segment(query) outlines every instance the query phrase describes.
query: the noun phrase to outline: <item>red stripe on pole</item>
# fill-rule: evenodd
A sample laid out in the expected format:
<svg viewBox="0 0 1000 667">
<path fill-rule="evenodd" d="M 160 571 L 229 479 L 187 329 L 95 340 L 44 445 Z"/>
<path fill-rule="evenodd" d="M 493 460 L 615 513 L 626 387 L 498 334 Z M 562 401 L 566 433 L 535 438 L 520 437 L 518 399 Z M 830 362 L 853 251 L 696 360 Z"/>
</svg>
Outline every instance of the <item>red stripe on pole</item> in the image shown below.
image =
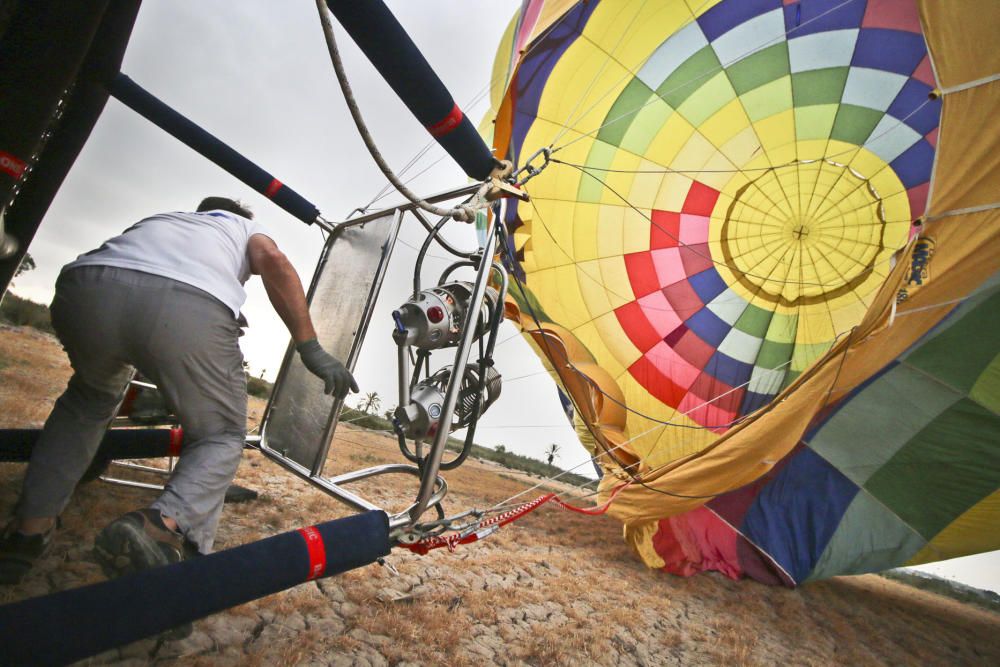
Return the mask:
<svg viewBox="0 0 1000 667">
<path fill-rule="evenodd" d="M 170 428 L 170 437 L 168 451 L 169 456 L 175 457 L 180 456 L 183 437 L 183 432 L 182 428 Z"/>
<path fill-rule="evenodd" d="M 276 178 L 274 178 L 266 189 L 265 194 L 268 198 L 273 198 L 277 193 L 284 185 Z"/>
<path fill-rule="evenodd" d="M 23 173 L 26 167 L 26 163 L 13 155 L 4 151 L 0 150 L 0 171 L 6 173 L 15 179 L 19 179 Z"/>
<path fill-rule="evenodd" d="M 458 127 L 464 117 L 462 112 L 456 103 L 450 112 L 445 118 L 438 122 L 428 126 L 426 128 L 432 136 L 438 138 L 446 135 Z"/>
<path fill-rule="evenodd" d="M 298 531 L 302 536 L 306 543 L 309 559 L 309 572 L 306 580 L 316 579 L 324 574 L 327 562 L 324 543 L 320 534 L 314 526 L 310 526 L 305 528 L 300 528 Z"/>
</svg>

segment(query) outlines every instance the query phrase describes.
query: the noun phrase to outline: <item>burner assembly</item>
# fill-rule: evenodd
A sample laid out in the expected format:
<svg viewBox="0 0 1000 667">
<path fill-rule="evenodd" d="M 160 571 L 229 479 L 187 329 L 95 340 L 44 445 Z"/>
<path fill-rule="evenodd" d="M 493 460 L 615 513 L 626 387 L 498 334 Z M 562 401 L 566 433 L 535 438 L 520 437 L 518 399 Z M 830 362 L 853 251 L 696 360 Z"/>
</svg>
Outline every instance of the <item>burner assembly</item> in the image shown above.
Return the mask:
<svg viewBox="0 0 1000 667">
<path fill-rule="evenodd" d="M 466 427 L 468 431 L 460 454 L 451 461 L 441 461 L 441 469 L 458 466 L 471 448 L 476 422 L 499 397 L 502 383 L 501 375 L 493 366 L 492 354 L 502 316 L 502 306 L 507 286 L 507 273 L 497 262 L 488 267 L 476 266 L 484 261 L 480 258 L 453 264 L 444 272 L 438 285 L 421 290 L 416 279 L 414 295 L 391 314 L 396 325 L 392 335 L 398 348 L 399 380 L 399 404 L 394 413 L 394 425 L 402 453 L 409 460 L 420 465 L 424 460 L 423 444 L 428 440 L 437 441 L 440 431 L 445 439 L 452 432 Z M 459 347 L 455 362 L 431 373 L 429 366 L 432 351 Z M 465 281 L 448 281 L 450 273 L 463 266 L 479 268 L 480 285 Z M 473 343 L 478 343 L 478 359 L 470 363 L 466 362 Z M 414 450 L 410 448 L 406 439 L 414 440 Z M 493 285 L 486 285 L 487 272 Z"/>
</svg>

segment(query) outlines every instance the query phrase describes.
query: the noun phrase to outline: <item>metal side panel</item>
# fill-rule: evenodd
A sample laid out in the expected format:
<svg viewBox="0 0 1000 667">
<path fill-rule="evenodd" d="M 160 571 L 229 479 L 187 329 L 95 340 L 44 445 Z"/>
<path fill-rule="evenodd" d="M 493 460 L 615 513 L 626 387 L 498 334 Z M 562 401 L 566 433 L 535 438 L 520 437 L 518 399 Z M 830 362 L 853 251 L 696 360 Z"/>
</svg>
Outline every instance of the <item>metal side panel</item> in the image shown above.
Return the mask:
<svg viewBox="0 0 1000 667">
<path fill-rule="evenodd" d="M 319 341 L 326 350 L 353 370 L 394 245 L 402 213 L 390 210 L 383 216 L 360 225 L 342 225 L 331 235 L 315 273 L 310 291 L 310 311 Z M 277 378 L 264 420 L 260 446 L 277 460 L 288 459 L 317 476 L 321 474 L 342 403 L 323 393 L 323 383 L 303 366 L 297 354 L 290 347 Z"/>
</svg>

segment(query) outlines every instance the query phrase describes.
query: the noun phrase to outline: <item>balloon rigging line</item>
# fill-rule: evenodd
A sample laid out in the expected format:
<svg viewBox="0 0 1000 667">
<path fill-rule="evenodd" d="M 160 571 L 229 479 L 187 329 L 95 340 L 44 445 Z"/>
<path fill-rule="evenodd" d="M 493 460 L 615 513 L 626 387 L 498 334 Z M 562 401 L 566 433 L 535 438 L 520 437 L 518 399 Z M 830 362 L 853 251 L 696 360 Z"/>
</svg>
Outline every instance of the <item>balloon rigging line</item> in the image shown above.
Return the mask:
<svg viewBox="0 0 1000 667">
<path fill-rule="evenodd" d="M 569 163 L 562 163 L 577 169 L 598 182 L 651 224 L 672 239 L 676 241 L 679 247 L 686 247 L 691 252 L 716 265 L 725 267 L 737 273 L 772 282 L 779 282 L 775 280 L 740 271 L 737 267 L 733 267 L 703 254 L 692 245 L 681 241 L 678 237 L 652 220 L 650 216 L 644 213 L 637 207 L 616 191 L 604 181 L 580 166 Z M 555 245 L 571 260 L 569 264 L 579 266 L 579 262 L 573 260 L 573 255 L 566 251 L 547 227 L 539 212 L 537 207 L 533 207 L 538 215 L 543 227 L 549 235 Z M 824 288 L 836 287 L 832 284 L 808 282 L 803 281 L 799 282 L 787 280 L 781 284 L 819 287 Z M 603 286 L 605 290 L 628 302 L 635 300 L 608 289 L 603 282 L 581 270 L 597 284 Z M 886 221 L 882 224 L 911 224 L 911 220 Z M 892 262 L 892 257 L 874 264 L 868 269 L 869 273 L 884 262 Z M 885 165 L 878 173 L 889 166 Z M 768 214 L 755 208 L 764 215 Z"/>
<path fill-rule="evenodd" d="M 718 67 L 702 73 L 689 80 L 661 93 L 653 91 L 656 95 L 653 99 L 634 110 L 628 111 L 562 146 L 556 148 L 552 148 L 556 141 L 564 135 L 568 129 L 569 118 L 563 123 L 561 132 L 550 142 L 549 147 L 554 152 L 570 146 L 592 134 L 598 133 L 604 128 L 623 119 L 636 114 L 643 109 L 659 100 L 663 100 L 664 96 L 688 86 L 707 77 L 712 76 L 739 62 L 744 59 L 777 43 L 783 38 L 787 40 L 789 34 L 839 8 L 856 0 L 847 0 L 843 3 L 812 19 L 808 20 L 804 23 L 769 39 L 759 46 L 738 56 L 728 63 L 724 64 L 720 63 Z M 587 111 L 588 114 L 630 76 L 634 79 L 637 75 L 628 68 L 623 66 L 627 74 L 610 86 L 607 91 L 594 102 Z M 691 17 L 672 33 L 676 34 L 696 21 L 695 11 L 691 11 Z M 639 69 L 645 66 L 656 52 L 654 50 L 642 63 Z"/>
<path fill-rule="evenodd" d="M 918 112 L 927 104 L 933 101 L 929 99 L 925 100 L 909 113 L 901 119 L 898 119 L 896 123 L 887 128 L 881 133 L 873 137 L 869 137 L 861 146 L 845 150 L 828 156 L 823 159 L 828 159 L 831 157 L 836 157 L 853 153 L 857 154 L 857 151 L 869 144 L 874 142 L 891 132 L 895 131 L 901 126 L 905 124 L 905 121 Z M 817 20 L 826 14 L 855 0 L 847 0 L 847 1 L 829 10 L 825 13 L 821 15 L 809 20 L 805 23 L 798 26 L 792 30 L 785 33 L 783 37 L 787 38 L 788 34 L 814 20 Z M 668 173 L 672 171 L 675 171 L 679 173 L 715 173 L 717 170 L 666 170 L 662 173 Z M 749 55 L 756 52 L 762 48 L 766 48 L 766 44 L 758 49 L 747 53 L 737 58 L 729 64 L 722 66 L 722 70 L 743 59 Z M 779 165 L 778 167 L 760 168 L 766 170 L 779 168 L 783 166 L 788 166 L 795 165 L 798 171 L 799 164 L 804 162 L 807 163 L 812 161 L 801 161 L 797 160 L 783 165 Z M 554 152 L 575 142 L 587 136 L 587 134 L 584 134 L 568 144 L 553 149 L 552 146 L 555 142 L 550 143 L 549 148 Z M 836 184 L 840 181 L 843 176 L 842 172 L 839 178 L 833 182 L 827 191 L 827 197 L 831 193 Z M 643 108 L 654 101 L 653 99 L 652 101 L 620 117 L 620 118 L 624 118 L 625 116 L 637 113 Z M 730 171 L 733 173 L 747 173 L 751 170 L 733 169 L 735 170 L 718 170 L 724 173 Z M 701 77 L 697 77 L 686 83 L 680 85 L 675 89 L 678 89 L 696 81 L 704 76 L 703 74 Z M 618 117 L 606 123 L 596 130 L 598 131 L 605 126 L 618 120 Z M 558 136 L 561 136 L 569 127 L 564 124 L 564 131 Z M 810 196 L 810 203 L 815 195 L 815 190 Z M 827 208 L 822 211 L 824 213 L 830 209 L 829 205 Z M 775 37 L 770 41 L 775 41 L 780 38 Z M 582 169 L 582 165 L 572 165 L 577 167 Z M 883 169 L 879 169 L 876 173 L 880 173 Z M 648 173 L 643 171 L 641 172 L 637 171 L 636 173 Z M 850 192 L 855 192 L 858 188 L 856 188 Z M 720 70 L 713 70 L 714 73 Z M 549 158 L 554 161 L 559 161 L 551 158 Z M 780 179 L 779 181 L 779 186 L 781 186 Z M 673 91 L 665 91 L 668 93 Z M 573 164 L 571 163 L 564 163 L 565 164 Z"/>
<path fill-rule="evenodd" d="M 841 362 L 836 375 L 834 379 L 834 383 L 830 388 L 824 401 L 824 407 L 829 398 L 832 393 L 833 389 L 834 389 L 838 378 L 839 378 L 843 365 L 846 358 L 846 353 L 845 353 L 841 360 Z M 708 401 L 700 406 L 695 407 L 687 412 L 691 412 L 720 398 L 733 391 L 735 391 L 745 385 L 741 385 L 740 387 L 735 387 L 732 389 Z M 602 185 L 610 190 L 617 196 L 621 199 L 638 213 L 642 216 L 642 212 L 640 211 L 623 197 L 617 193 L 614 189 L 609 187 L 607 184 L 602 182 Z M 618 448 L 623 446 L 628 443 L 634 441 L 637 437 L 641 437 L 646 434 L 645 433 L 639 435 L 634 438 L 630 439 L 624 443 L 621 444 L 617 446 L 611 450 L 605 450 L 606 453 L 610 455 L 610 452 L 614 449 L 618 449 Z M 584 375 L 583 376 L 582 372 L 577 369 L 571 364 L 567 364 L 568 366 L 572 368 L 573 371 L 579 374 L 583 377 L 588 381 L 590 381 L 591 380 Z M 662 422 L 662 425 L 659 425 L 654 427 L 647 432 L 650 432 L 656 430 L 660 428 L 666 428 L 664 427 L 668 424 Z M 533 311 L 533 308 L 528 300 L 525 297 L 525 303 L 530 312 L 531 311 Z M 847 1 L 828 11 L 833 11 L 841 6 L 848 4 L 848 3 L 854 1 L 852 0 L 847 0 Z M 609 398 L 614 401 L 614 399 L 605 393 L 598 387 L 596 387 L 599 392 L 600 392 Z M 669 492 L 657 489 L 650 489 L 652 490 L 663 493 L 668 493 L 668 495 L 678 495 L 676 494 L 669 494 Z M 588 461 L 582 463 L 579 465 L 585 465 L 590 462 L 596 460 L 592 458 Z M 580 103 L 578 101 L 577 105 L 571 113 L 571 117 L 576 110 L 579 106 Z M 522 290 L 522 296 L 525 296 L 523 292 L 523 287 L 520 283 L 520 279 L 518 277 L 518 283 Z M 810 198 L 810 209 L 811 207 L 812 197 L 815 195 L 815 191 L 811 193 Z M 649 488 L 646 484 L 641 481 L 643 480 L 636 478 L 632 478 L 637 480 L 641 484 L 648 487 Z M 714 494 L 710 496 L 702 496 L 705 497 L 709 497 L 707 498 L 715 497 L 720 494 Z M 576 167 L 579 169 L 584 173 L 587 173 L 584 168 Z M 527 492 L 531 490 L 530 489 L 528 490 L 522 491 L 522 493 L 517 495 L 522 495 Z M 654 470 L 648 471 L 644 474 L 648 474 L 654 472 L 655 472 L 655 468 Z M 750 415 L 744 415 L 744 416 L 740 418 L 740 420 L 745 419 L 745 418 Z M 600 179 L 597 179 L 592 175 L 588 173 L 591 177 L 601 182 Z M 859 209 L 854 209 L 856 210 L 860 210 L 860 208 L 864 208 L 871 205 L 872 204 L 869 204 L 864 207 L 860 207 Z M 714 263 L 716 263 L 715 261 L 710 258 L 705 258 L 708 259 Z M 558 476 L 551 478 L 549 480 L 553 480 L 558 478 Z M 508 500 L 512 500 L 519 496 L 514 496 Z M 540 329 L 540 323 L 538 322 L 536 317 L 536 322 L 539 326 Z M 890 129 L 885 132 L 887 132 L 892 130 L 896 128 L 890 128 Z M 786 280 L 784 284 L 789 284 L 789 281 Z M 791 360 L 790 360 L 783 365 L 787 365 L 787 363 L 791 363 Z M 808 284 L 810 283 L 806 283 L 802 282 L 799 284 Z M 593 80 L 590 86 L 591 88 L 593 85 Z M 847 153 L 852 151 L 844 151 L 844 153 Z M 650 224 L 656 224 L 651 222 L 653 221 L 651 220 L 650 220 Z M 829 210 L 829 206 L 826 210 L 825 208 L 824 211 Z M 536 485 L 536 486 L 532 488 L 538 488 L 538 485 Z M 853 335 L 853 330 L 852 328 L 851 335 Z M 784 35 L 787 37 L 788 32 Z M 799 193 L 800 198 L 801 200 L 801 193 Z M 837 271 L 836 267 L 834 267 L 834 270 Z M 872 244 L 864 244 L 867 245 L 874 245 Z M 694 496 L 686 496 L 689 497 L 696 497 Z M 798 168 L 798 164 L 796 164 L 797 169 Z M 841 174 L 841 179 L 843 176 L 843 174 Z M 749 381 L 746 383 L 744 384 L 749 384 Z M 758 277 L 759 279 L 759 276 L 753 276 L 754 277 Z M 738 59 L 736 60 L 742 59 L 742 57 Z M 594 80 L 595 82 L 596 80 L 596 76 Z M 752 276 L 752 274 L 748 274 L 746 275 L 751 275 Z M 592 380 L 591 382 L 591 383 L 593 387 Z M 686 411 L 685 415 L 688 414 Z M 609 60 L 610 58 L 610 53 L 609 55 Z M 832 191 L 832 186 L 830 190 Z M 664 230 L 660 229 L 662 230 L 660 231 L 666 231 Z M 810 257 L 812 256 L 810 252 Z M 801 265 L 800 267 L 800 272 L 801 270 Z M 534 313 L 532 312 L 533 317 Z M 776 369 L 771 369 L 774 370 L 778 370 Z M 817 17 L 815 18 L 819 18 L 821 17 Z M 600 128 L 598 128 L 598 132 Z M 857 189 L 859 188 L 855 188 L 855 190 Z M 544 223 L 543 221 L 543 225 L 544 227 Z M 550 235 L 551 237 L 551 233 L 550 231 Z M 542 372 L 546 372 L 548 371 L 544 371 Z M 657 421 L 659 420 L 655 420 L 653 421 Z M 736 423 L 735 421 L 732 423 Z M 620 463 L 619 461 L 619 465 L 621 465 Z M 901 120 L 900 125 L 902 122 Z M 627 406 L 626 409 L 628 410 Z M 843 276 L 840 277 L 843 278 Z M 767 278 L 764 279 L 767 280 Z M 635 20 L 634 18 L 633 21 Z M 918 109 L 919 111 L 919 106 Z M 883 135 L 878 135 L 881 136 Z M 679 238 L 678 241 L 679 243 Z M 839 270 L 838 273 L 839 275 Z M 819 285 L 822 286 L 824 285 Z M 754 413 L 749 413 L 752 414 Z M 578 467 L 580 466 L 575 466 Z M 570 471 L 565 471 L 568 472 Z"/>
<path fill-rule="evenodd" d="M 498 342 L 495 347 L 499 347 L 499 346 L 512 340 L 519 337 L 523 331 L 518 331 L 511 335 Z"/>
<path fill-rule="evenodd" d="M 561 477 L 588 464 L 592 465 L 599 462 L 600 457 L 606 456 L 621 468 L 622 472 L 629 476 L 631 483 L 637 483 L 649 490 L 664 495 L 687 499 L 713 499 L 733 489 L 728 489 L 715 494 L 697 495 L 680 494 L 649 486 L 640 475 L 634 475 L 628 471 L 628 466 L 623 465 L 613 454 L 614 451 L 653 431 L 663 428 L 670 424 L 661 421 L 658 425 L 611 448 L 602 448 L 602 452 L 558 474 L 547 478 L 495 505 L 482 513 L 496 513 L 499 509 L 511 504 L 514 500 L 543 486 L 547 482 L 557 481 Z M 579 375 L 600 393 L 614 402 L 618 403 L 615 399 L 595 385 L 591 379 L 569 362 L 567 366 Z M 515 273 L 515 279 L 531 314 L 535 319 L 539 331 L 544 331 L 534 312 L 526 298 L 523 285 Z M 761 408 L 732 422 L 734 424 L 744 420 L 750 416 L 767 410 L 774 406 L 773 401 Z M 643 472 L 642 475 L 649 476 L 675 463 L 670 461 Z M 827 401 L 840 375 L 846 355 L 846 349 L 838 370 L 827 396 Z M 600 492 L 593 492 L 576 497 L 580 500 L 591 497 Z M 691 412 L 711 402 L 709 401 L 687 411 Z M 627 410 L 645 416 L 632 409 L 619 403 Z M 586 427 L 590 430 L 590 425 L 585 420 L 581 420 Z M 586 487 L 580 485 L 572 485 L 578 490 Z M 548 345 L 547 339 L 543 336 L 546 349 Z M 601 443 L 600 439 L 595 436 L 595 443 Z M 834 343 L 844 334 L 837 335 Z M 790 358 L 783 366 L 792 363 Z M 848 334 L 853 335 L 854 327 Z M 655 421 L 660 421 L 650 418 L 646 418 Z"/>
<path fill-rule="evenodd" d="M 632 18 L 622 31 L 616 43 L 608 50 L 602 48 L 581 33 L 580 37 L 587 40 L 596 48 L 607 55 L 597 70 L 591 78 L 587 87 L 579 96 L 574 106 L 570 111 L 565 120 L 561 125 L 563 129 L 550 141 L 549 146 L 555 144 L 567 130 L 570 125 L 575 122 L 573 118 L 584 102 L 587 96 L 596 84 L 601 75 L 612 61 L 619 62 L 614 57 L 614 53 L 618 49 L 647 4 L 649 0 L 643 0 L 642 4 L 637 8 Z M 580 117 L 581 119 L 594 108 L 590 106 Z M 609 94 L 605 93 L 598 101 Z"/>
<path fill-rule="evenodd" d="M 428 257 L 448 262 L 455 262 L 457 258 L 453 257 L 448 257 L 440 255 L 436 255 L 431 253 L 425 253 L 424 257 Z M 420 249 L 413 245 L 402 239 L 397 237 L 396 241 L 404 246 L 417 252 L 419 252 Z"/>
<path fill-rule="evenodd" d="M 657 94 L 652 99 L 633 110 L 625 112 L 619 116 L 609 120 L 593 130 L 587 132 L 565 144 L 553 148 L 554 139 L 549 146 L 554 153 L 596 133 L 605 127 L 618 121 L 636 114 L 646 107 L 658 101 L 662 101 L 664 96 L 681 89 L 701 80 L 719 73 L 753 55 L 773 45 L 787 40 L 790 35 L 812 23 L 823 18 L 829 14 L 857 1 L 858 0 L 845 0 L 839 4 L 779 35 L 774 36 L 763 43 L 747 51 L 728 62 L 711 69 L 661 93 L 657 91 L 652 91 Z M 588 113 L 615 90 L 629 76 L 627 75 L 613 85 L 588 109 Z M 696 17 L 692 17 L 688 24 L 697 21 Z M 643 63 L 644 65 L 653 54 L 649 55 Z M 634 78 L 636 74 L 627 71 Z"/>
<path fill-rule="evenodd" d="M 521 429 L 531 428 L 534 429 L 548 429 L 557 428 L 561 429 L 568 428 L 572 429 L 572 425 L 568 423 L 563 424 L 521 425 L 508 425 L 486 426 L 479 425 L 476 429 L 480 430 Z M 456 429 L 456 434 L 466 429 Z"/>
<path fill-rule="evenodd" d="M 489 94 L 495 84 L 507 76 L 507 72 L 496 75 L 468 101 L 463 108 L 468 108 L 477 104 Z M 404 173 L 431 149 L 441 146 L 432 138 L 427 142 L 407 164 L 400 170 L 400 174 Z M 542 32 L 524 52 L 519 54 L 519 58 L 525 58 L 538 48 L 543 38 L 553 30 L 560 22 L 556 21 Z M 371 206 L 390 194 L 394 189 L 391 183 L 386 183 L 376 195 L 362 210 L 367 211 Z M 436 160 L 404 182 L 409 183 L 449 156 L 443 152 Z"/>
<path fill-rule="evenodd" d="M 651 491 L 665 495 L 682 498 L 693 499 L 712 498 L 719 494 L 696 496 L 675 493 L 662 489 L 657 489 L 649 486 L 638 476 L 630 472 L 629 468 L 635 464 L 625 465 L 612 453 L 621 446 L 609 448 L 602 445 L 604 452 L 630 479 Z M 521 279 L 515 272 L 513 276 L 527 307 L 539 330 L 542 330 L 541 324 L 530 303 L 527 299 Z M 573 370 L 577 373 L 589 384 L 606 397 L 621 406 L 627 411 L 635 411 L 610 396 L 599 387 L 587 376 L 570 364 Z M 596 443 L 601 444 L 603 439 L 593 432 L 593 427 L 585 420 L 581 420 L 594 437 Z M 546 351 L 550 359 L 553 357 L 548 347 L 548 339 L 543 335 L 542 339 L 545 344 Z M 504 229 L 501 225 L 498 229 L 504 235 Z M 506 247 L 506 243 L 502 247 Z"/>
<path fill-rule="evenodd" d="M 438 216 L 453 218 L 469 222 L 475 217 L 473 205 L 463 204 L 450 209 L 439 207 L 424 200 L 410 190 L 392 170 L 391 166 L 385 161 L 368 129 L 354 95 L 339 52 L 333 27 L 324 0 L 316 0 L 316 5 L 330 58 L 338 81 L 355 126 L 369 153 L 383 174 L 404 197 L 417 207 Z"/>
<path fill-rule="evenodd" d="M 399 172 L 402 173 L 413 166 L 424 155 L 432 149 L 436 147 L 440 148 L 440 146 L 432 137 Z M 465 109 L 470 109 L 476 105 L 486 97 L 490 90 L 494 82 L 492 80 L 468 100 L 462 108 Z M 391 183 L 386 183 L 375 198 L 369 205 L 381 199 L 389 194 L 393 189 Z M 436 164 L 448 155 L 442 150 L 442 155 L 429 166 Z M 411 179 L 424 172 L 426 168 Z"/>
<path fill-rule="evenodd" d="M 511 378 L 503 378 L 504 383 L 512 382 L 537 376 L 543 374 L 550 374 L 554 372 L 547 369 L 542 370 L 518 376 Z"/>
<path fill-rule="evenodd" d="M 549 157 L 549 161 L 592 170 L 611 173 L 644 174 L 746 174 L 773 171 L 786 168 L 825 162 L 829 163 L 838 158 L 853 153 L 857 153 L 860 149 L 865 148 L 898 129 L 933 100 L 927 98 L 901 118 L 892 117 L 895 122 L 877 135 L 869 136 L 862 144 L 833 153 L 813 158 L 794 159 L 777 165 L 761 167 L 723 169 L 679 168 L 664 167 L 656 169 L 618 169 L 573 163 L 553 157 Z M 849 168 L 850 162 L 843 164 L 836 163 L 834 165 Z M 779 149 L 797 142 L 790 142 L 774 148 Z M 642 155 L 631 153 L 637 158 L 646 159 Z M 552 149 L 553 153 L 559 149 Z"/>
<path fill-rule="evenodd" d="M 436 142 L 431 140 L 415 153 L 415 154 L 403 167 L 398 170 L 398 174 L 401 176 L 405 174 L 425 155 L 433 148 Z M 366 213 L 370 210 L 372 206 L 386 197 L 391 193 L 396 192 L 392 184 L 387 182 L 366 205 L 360 208 L 361 213 Z M 419 172 L 407 178 L 404 182 L 408 184 L 412 182 L 426 171 L 440 162 L 447 154 L 443 154 Z"/>
<path fill-rule="evenodd" d="M 708 499 L 717 497 L 732 489 L 709 495 L 686 495 L 673 493 L 666 490 L 649 487 L 640 476 L 629 473 L 627 468 L 631 466 L 625 466 L 612 455 L 614 451 L 654 431 L 670 425 L 685 426 L 677 424 L 671 424 L 648 417 L 620 403 L 593 383 L 591 379 L 569 362 L 568 367 L 579 375 L 600 393 L 626 410 L 647 418 L 659 424 L 652 427 L 645 432 L 639 434 L 611 448 L 604 448 L 601 453 L 553 477 L 547 478 L 547 481 L 553 481 L 557 479 L 563 474 L 569 473 L 589 463 L 596 463 L 601 456 L 607 456 L 619 466 L 625 474 L 629 475 L 631 480 L 638 483 L 649 490 L 669 496 L 693 499 Z M 772 402 L 730 423 L 731 426 L 745 420 L 751 416 L 766 411 L 773 407 L 773 398 Z M 538 488 L 543 485 L 544 481 L 509 498 L 504 502 L 508 503 L 526 493 Z M 827 400 L 839 378 L 846 355 L 846 349 L 833 383 L 827 395 Z M 674 463 L 674 461 L 670 461 L 641 473 L 647 476 L 656 472 Z M 720 395 L 683 413 L 685 415 L 708 404 L 722 396 Z M 848 332 L 842 332 L 835 337 L 834 344 L 844 335 L 852 336 L 855 328 L 853 328 Z M 776 370 L 791 363 L 791 359 L 778 367 L 770 370 Z M 520 287 L 523 295 L 523 287 L 517 278 Z M 583 421 L 584 425 L 589 429 L 590 425 Z M 599 443 L 601 441 L 595 437 L 595 441 Z M 749 381 L 742 386 L 748 385 Z"/>
<path fill-rule="evenodd" d="M 449 156 L 435 140 L 431 138 L 399 171 L 400 176 L 411 168 L 424 156 L 435 147 L 440 149 L 440 155 L 432 162 L 404 182 L 408 184 L 431 169 Z M 395 191 L 391 183 L 386 183 L 376 195 L 362 210 L 366 212 L 373 205 Z M 492 87 L 492 81 L 465 104 L 464 108 L 468 109 L 481 101 Z"/>
<path fill-rule="evenodd" d="M 966 301 L 968 297 L 964 297 L 947 301 L 934 303 L 916 308 L 896 311 L 895 316 L 897 318 L 922 312 L 936 309 L 948 306 L 960 304 Z"/>
<path fill-rule="evenodd" d="M 617 297 L 626 303 L 638 301 L 634 296 L 626 297 L 609 288 L 605 283 L 591 275 L 577 262 L 572 261 L 566 266 L 575 266 L 579 272 L 609 293 Z M 754 293 L 754 298 L 748 300 L 737 295 L 736 299 L 718 302 L 720 305 L 743 302 L 748 308 L 764 289 L 762 283 Z M 570 258 L 569 254 L 562 247 L 548 228 L 541 214 L 536 208 L 542 227 L 560 250 Z M 643 309 L 658 312 L 672 312 L 683 316 L 685 312 L 675 308 L 661 308 L 643 303 Z M 779 260 L 773 267 L 767 277 L 768 279 L 779 268 L 780 262 L 787 253 L 788 248 Z M 785 267 L 791 270 L 791 263 Z M 689 310 L 693 312 L 698 309 L 693 308 Z M 878 268 L 878 263 L 872 268 Z M 771 282 L 777 282 L 776 278 Z"/>
<path fill-rule="evenodd" d="M 666 495 L 694 499 L 709 499 L 717 497 L 735 489 L 729 489 L 707 495 L 682 495 L 651 487 L 642 479 L 643 476 L 647 477 L 674 464 L 676 459 L 649 469 L 635 476 L 630 476 L 633 482 L 638 483 L 645 488 Z M 853 327 L 847 332 L 848 338 L 835 375 L 825 397 L 823 405 L 815 412 L 814 416 L 822 412 L 826 407 L 839 379 L 850 348 L 850 341 L 857 327 Z M 775 405 L 772 399 L 772 402 L 753 412 L 743 416 L 741 420 L 746 419 L 751 415 L 768 411 Z M 634 440 L 630 439 L 616 447 L 620 447 Z M 655 430 L 660 427 L 653 427 L 647 433 Z M 842 332 L 837 338 L 843 335 Z"/>
<path fill-rule="evenodd" d="M 653 220 L 651 216 L 645 213 L 604 181 L 583 169 L 576 168 L 582 173 L 595 180 L 608 190 L 634 211 L 648 221 L 650 225 L 658 229 L 668 237 L 677 242 L 678 247 L 684 247 L 690 252 L 708 261 L 715 266 L 721 266 L 737 274 L 768 282 L 778 282 L 767 277 L 741 270 L 737 267 L 715 259 L 709 255 L 705 254 L 694 245 L 681 241 L 678 236 L 663 227 Z M 832 284 L 803 281 L 791 281 L 787 280 L 778 284 L 810 287 L 829 288 Z M 871 271 L 870 267 L 867 271 Z"/>
<path fill-rule="evenodd" d="M 926 218 L 927 222 L 932 222 L 943 218 L 961 215 L 968 215 L 993 210 L 1000 209 L 1000 201 L 991 203 L 958 209 L 953 209 L 931 215 Z"/>
</svg>

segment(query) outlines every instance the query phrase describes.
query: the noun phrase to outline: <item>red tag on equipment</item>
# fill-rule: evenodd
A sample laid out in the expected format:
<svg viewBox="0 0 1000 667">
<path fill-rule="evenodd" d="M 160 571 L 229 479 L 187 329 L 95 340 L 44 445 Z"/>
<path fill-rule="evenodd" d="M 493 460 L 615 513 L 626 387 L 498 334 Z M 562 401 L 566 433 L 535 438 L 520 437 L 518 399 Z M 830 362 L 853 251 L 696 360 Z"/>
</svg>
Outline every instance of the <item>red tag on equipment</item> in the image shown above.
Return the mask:
<svg viewBox="0 0 1000 667">
<path fill-rule="evenodd" d="M 274 178 L 266 189 L 265 194 L 268 198 L 273 198 L 277 193 L 283 186 L 282 182 L 275 178 Z"/>
<path fill-rule="evenodd" d="M 23 173 L 26 167 L 26 163 L 13 155 L 4 151 L 0 150 L 0 171 L 6 173 L 15 179 L 19 179 Z"/>
<path fill-rule="evenodd" d="M 174 457 L 180 456 L 183 437 L 183 432 L 182 428 L 171 428 L 169 437 L 170 437 L 168 449 L 168 455 Z"/>
<path fill-rule="evenodd" d="M 456 103 L 449 114 L 442 120 L 431 125 L 426 128 L 433 137 L 440 137 L 446 135 L 458 127 L 464 117 L 462 112 Z"/>
</svg>

